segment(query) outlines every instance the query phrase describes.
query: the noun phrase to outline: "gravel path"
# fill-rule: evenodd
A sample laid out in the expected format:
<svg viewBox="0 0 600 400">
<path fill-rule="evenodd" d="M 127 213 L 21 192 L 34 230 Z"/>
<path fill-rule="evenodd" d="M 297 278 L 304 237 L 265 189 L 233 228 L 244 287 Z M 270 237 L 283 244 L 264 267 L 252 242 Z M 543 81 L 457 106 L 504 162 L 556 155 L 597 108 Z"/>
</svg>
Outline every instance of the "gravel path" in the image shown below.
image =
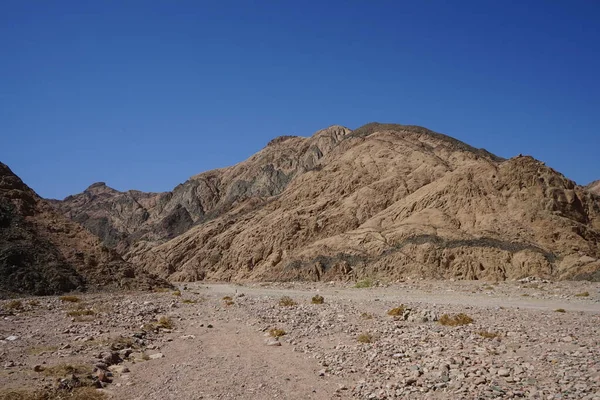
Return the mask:
<svg viewBox="0 0 600 400">
<path fill-rule="evenodd" d="M 72 303 L 53 298 L 22 299 L 20 308 L 3 300 L 0 339 L 0 400 L 13 388 L 47 389 L 75 384 L 72 374 L 57 376 L 46 373 L 58 365 L 83 365 L 89 369 L 74 377 L 83 382 L 94 382 L 109 399 L 334 399 L 339 398 L 384 399 L 388 398 L 445 399 L 531 398 L 536 399 L 600 399 L 600 284 L 580 282 L 513 282 L 491 285 L 481 282 L 437 282 L 417 281 L 360 289 L 341 284 L 254 284 L 247 286 L 224 284 L 187 284 L 178 296 L 171 293 L 92 294 L 79 296 L 80 302 Z M 451 318 L 462 313 L 473 319 L 469 324 L 453 326 L 440 324 L 444 314 Z M 298 304 L 289 307 L 278 304 L 285 295 Z M 277 339 L 268 334 L 274 327 L 286 333 Z M 75 310 L 92 310 L 91 315 L 69 316 Z M 324 304 L 310 303 L 316 293 L 324 297 Z M 387 314 L 392 308 L 400 308 L 393 317 Z"/>
</svg>

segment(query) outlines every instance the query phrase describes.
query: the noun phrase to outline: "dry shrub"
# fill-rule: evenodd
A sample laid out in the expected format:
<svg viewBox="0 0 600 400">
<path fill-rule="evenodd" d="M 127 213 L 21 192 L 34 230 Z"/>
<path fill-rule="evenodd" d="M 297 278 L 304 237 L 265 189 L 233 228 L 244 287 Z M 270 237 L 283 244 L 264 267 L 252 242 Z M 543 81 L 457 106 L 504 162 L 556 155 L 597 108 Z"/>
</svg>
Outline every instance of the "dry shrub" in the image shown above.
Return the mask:
<svg viewBox="0 0 600 400">
<path fill-rule="evenodd" d="M 65 377 L 73 375 L 82 374 L 87 374 L 91 373 L 91 367 L 84 365 L 60 364 L 50 366 L 45 366 L 41 371 L 45 376 L 60 377 Z"/>
<path fill-rule="evenodd" d="M 439 322 L 441 325 L 452 326 L 457 326 L 471 324 L 473 321 L 473 319 L 464 313 L 460 313 L 453 316 L 449 316 L 448 314 L 445 314 L 440 317 Z"/>
<path fill-rule="evenodd" d="M 158 287 L 160 288 L 155 288 L 153 291 L 157 293 L 162 293 L 169 292 L 170 290 L 169 288 L 163 287 Z"/>
<path fill-rule="evenodd" d="M 5 304 L 3 308 L 8 311 L 16 311 L 21 310 L 23 309 L 23 305 L 21 301 L 17 300 L 12 300 Z"/>
<path fill-rule="evenodd" d="M 91 309 L 77 309 L 67 312 L 67 315 L 73 317 L 90 316 L 95 315 L 95 311 Z"/>
<path fill-rule="evenodd" d="M 81 300 L 78 296 L 70 295 L 65 295 L 58 298 L 63 302 L 67 302 L 76 303 L 81 301 Z"/>
<path fill-rule="evenodd" d="M 174 325 L 171 319 L 172 318 L 170 318 L 166 316 L 161 316 L 163 317 L 160 317 L 157 324 L 156 323 L 156 327 L 166 329 L 173 329 L 174 327 Z"/>
<path fill-rule="evenodd" d="M 221 299 L 224 301 L 229 301 L 233 300 L 231 296 L 225 296 Z"/>
<path fill-rule="evenodd" d="M 177 291 L 172 292 L 172 295 L 175 296 L 181 296 L 181 291 L 179 290 L 175 290 Z"/>
<path fill-rule="evenodd" d="M 232 300 L 228 300 L 223 303 L 227 306 L 230 306 L 235 304 L 236 303 Z"/>
<path fill-rule="evenodd" d="M 319 295 L 314 295 L 311 300 L 312 304 L 323 304 L 324 302 L 324 297 Z"/>
<path fill-rule="evenodd" d="M 279 306 L 286 307 L 293 307 L 297 305 L 297 302 L 296 302 L 291 298 L 288 296 L 283 296 L 279 301 Z"/>
<path fill-rule="evenodd" d="M 374 339 L 373 337 L 374 336 L 369 333 L 361 333 L 357 338 L 358 342 L 363 343 L 372 343 Z"/>
<path fill-rule="evenodd" d="M 493 339 L 501 336 L 500 335 L 500 334 L 495 332 L 483 331 L 479 331 L 478 334 L 484 338 L 489 339 Z"/>
<path fill-rule="evenodd" d="M 575 294 L 576 297 L 588 297 L 590 296 L 589 292 L 586 291 L 581 293 Z"/>
<path fill-rule="evenodd" d="M 560 309 L 556 309 L 555 312 L 564 313 L 566 313 L 566 310 L 562 308 L 558 308 Z"/>
<path fill-rule="evenodd" d="M 372 279 L 368 278 L 367 278 L 357 282 L 356 283 L 354 287 L 357 288 L 369 288 L 373 286 L 373 282 Z"/>
<path fill-rule="evenodd" d="M 196 304 L 197 302 L 196 300 L 190 299 L 184 299 L 183 298 L 182 303 L 187 304 Z"/>
<path fill-rule="evenodd" d="M 269 332 L 270 336 L 277 338 L 278 338 L 287 334 L 286 333 L 283 329 L 273 328 L 274 329 L 270 329 Z"/>
<path fill-rule="evenodd" d="M 129 348 L 137 348 L 138 346 L 132 338 L 128 337 L 118 336 L 118 337 L 110 339 L 108 339 L 105 343 L 109 345 L 111 349 L 111 350 L 116 351 Z"/>
<path fill-rule="evenodd" d="M 404 314 L 405 310 L 405 307 L 402 303 L 399 307 L 393 308 L 388 311 L 387 314 L 391 316 L 400 316 Z"/>
</svg>

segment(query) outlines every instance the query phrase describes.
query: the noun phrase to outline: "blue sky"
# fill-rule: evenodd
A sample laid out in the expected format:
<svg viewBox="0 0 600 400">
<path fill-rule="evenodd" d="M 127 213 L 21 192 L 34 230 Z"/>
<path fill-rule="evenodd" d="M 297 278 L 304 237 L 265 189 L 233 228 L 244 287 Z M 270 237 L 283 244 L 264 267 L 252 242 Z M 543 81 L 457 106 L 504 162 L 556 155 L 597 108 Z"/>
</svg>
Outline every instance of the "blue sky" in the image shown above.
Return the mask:
<svg viewBox="0 0 600 400">
<path fill-rule="evenodd" d="M 60 198 L 81 191 L 96 180 L 121 190 L 165 191 L 201 171 L 238 163 L 263 147 L 271 138 L 286 134 L 307 135 L 335 123 L 355 128 L 372 121 L 422 125 L 506 157 L 529 153 L 583 185 L 600 177 L 600 2 L 596 1 L 318 1 L 14 1 L 0 0 L 0 161 L 6 163 L 43 197 Z"/>
</svg>

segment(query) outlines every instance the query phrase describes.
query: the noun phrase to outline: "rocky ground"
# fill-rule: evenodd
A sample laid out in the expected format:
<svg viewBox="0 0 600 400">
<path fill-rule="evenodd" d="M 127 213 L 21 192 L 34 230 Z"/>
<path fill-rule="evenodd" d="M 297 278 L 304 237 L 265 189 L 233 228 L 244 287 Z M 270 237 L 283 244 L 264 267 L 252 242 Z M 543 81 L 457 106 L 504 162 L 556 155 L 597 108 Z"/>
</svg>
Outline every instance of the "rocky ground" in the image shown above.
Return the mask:
<svg viewBox="0 0 600 400">
<path fill-rule="evenodd" d="M 265 283 L 248 285 L 188 284 L 176 292 L 89 294 L 61 297 L 34 297 L 0 302 L 0 399 L 76 398 L 153 399 L 315 399 L 348 398 L 371 399 L 401 398 L 444 399 L 530 398 L 539 399 L 600 399 L 600 284 L 583 282 L 507 282 L 503 283 L 406 281 L 383 285 L 363 281 L 357 286 L 339 283 L 297 284 Z M 323 304 L 312 304 L 314 295 L 323 296 Z"/>
</svg>

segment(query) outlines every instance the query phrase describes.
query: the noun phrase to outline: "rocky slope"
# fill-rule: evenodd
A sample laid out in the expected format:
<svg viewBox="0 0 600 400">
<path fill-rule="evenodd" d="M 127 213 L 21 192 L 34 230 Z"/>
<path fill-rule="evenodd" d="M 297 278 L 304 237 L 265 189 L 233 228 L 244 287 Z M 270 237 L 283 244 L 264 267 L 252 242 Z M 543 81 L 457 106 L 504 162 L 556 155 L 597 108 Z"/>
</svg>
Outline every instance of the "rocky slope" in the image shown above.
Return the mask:
<svg viewBox="0 0 600 400">
<path fill-rule="evenodd" d="M 49 204 L 28 187 L 4 164 L 0 163 L 0 295 L 9 293 L 52 294 L 78 289 L 109 288 L 149 288 L 158 283 L 163 283 L 123 260 L 116 251 L 105 246 L 97 238 L 82 227 L 61 215 Z"/>
<path fill-rule="evenodd" d="M 353 131 L 337 126 L 318 132 L 310 138 L 284 137 L 276 139 L 253 157 L 235 166 L 198 175 L 169 193 L 158 195 L 160 207 L 148 208 L 144 228 L 129 234 L 122 242 L 128 260 L 162 276 L 177 280 L 217 279 L 222 280 L 356 279 L 367 276 L 394 278 L 409 276 L 466 279 L 509 279 L 532 275 L 562 279 L 599 277 L 600 199 L 530 156 L 505 160 L 456 140 L 420 127 L 372 123 Z M 170 239 L 168 231 L 152 229 L 177 208 L 179 215 L 189 215 L 180 235 Z M 118 213 L 108 206 L 111 219 Z M 74 201 L 67 199 L 61 207 L 67 207 Z"/>
<path fill-rule="evenodd" d="M 600 179 L 589 184 L 586 188 L 590 191 L 596 194 L 600 195 Z"/>
<path fill-rule="evenodd" d="M 309 139 L 291 136 L 282 136 L 271 141 L 264 149 L 247 160 L 234 166 L 202 173 L 177 186 L 172 192 L 160 193 L 146 193 L 138 191 L 120 192 L 107 186 L 102 182 L 93 184 L 82 193 L 68 197 L 62 201 L 50 200 L 55 207 L 66 216 L 80 223 L 103 240 L 107 246 L 116 248 L 121 253 L 126 253 L 131 245 L 140 242 L 150 246 L 162 243 L 183 233 L 193 226 L 215 218 L 230 210 L 237 204 L 251 198 L 259 200 L 280 194 L 294 177 L 316 167 L 322 157 L 330 152 L 351 131 L 343 127 L 335 126 L 319 132 Z"/>
</svg>

